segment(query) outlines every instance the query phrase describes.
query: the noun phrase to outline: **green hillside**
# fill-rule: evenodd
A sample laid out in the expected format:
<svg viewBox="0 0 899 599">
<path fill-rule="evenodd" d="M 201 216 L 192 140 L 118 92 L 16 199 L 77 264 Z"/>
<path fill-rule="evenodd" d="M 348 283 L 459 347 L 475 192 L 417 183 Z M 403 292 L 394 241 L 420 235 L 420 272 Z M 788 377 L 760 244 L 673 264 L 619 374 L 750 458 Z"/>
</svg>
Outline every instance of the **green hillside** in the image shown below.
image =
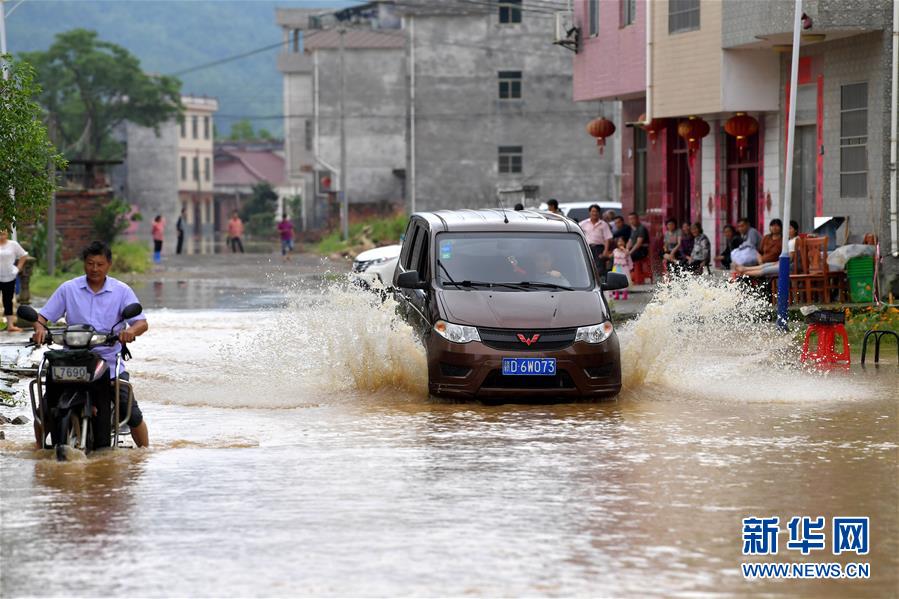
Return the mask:
<svg viewBox="0 0 899 599">
<path fill-rule="evenodd" d="M 241 1 L 124 1 L 81 1 L 27 0 L 6 20 L 10 52 L 44 50 L 50 45 L 56 33 L 80 27 L 96 30 L 101 38 L 121 45 L 139 57 L 147 72 L 172 73 L 282 41 L 281 32 L 275 21 L 275 7 L 322 8 L 345 6 L 354 2 L 340 1 L 245 0 Z M 185 93 L 217 97 L 221 105 L 215 122 L 219 132 L 226 135 L 232 123 L 250 116 L 256 129 L 265 128 L 277 135 L 282 131 L 282 121 L 277 118 L 257 118 L 282 114 L 282 79 L 276 67 L 276 48 L 245 58 L 180 76 Z M 15 3 L 7 2 L 7 10 Z"/>
</svg>

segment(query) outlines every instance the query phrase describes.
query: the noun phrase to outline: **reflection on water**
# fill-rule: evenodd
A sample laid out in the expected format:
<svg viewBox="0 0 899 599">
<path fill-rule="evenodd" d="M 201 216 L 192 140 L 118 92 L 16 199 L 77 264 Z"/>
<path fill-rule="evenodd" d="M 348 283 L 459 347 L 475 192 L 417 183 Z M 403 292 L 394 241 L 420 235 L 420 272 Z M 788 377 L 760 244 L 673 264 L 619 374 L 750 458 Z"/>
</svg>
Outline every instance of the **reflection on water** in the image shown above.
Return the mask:
<svg viewBox="0 0 899 599">
<path fill-rule="evenodd" d="M 288 290 L 289 308 L 261 312 L 151 311 L 151 332 L 133 345 L 136 392 L 151 428 L 153 449 L 109 452 L 62 465 L 28 448 L 28 430 L 6 427 L 8 440 L 0 441 L 1 595 L 215 595 L 219 596 L 372 595 L 631 595 L 765 592 L 820 596 L 881 596 L 895 593 L 899 567 L 897 370 L 884 368 L 820 375 L 791 368 L 792 349 L 778 337 L 752 339 L 753 310 L 720 288 L 681 289 L 621 332 L 629 384 L 617 402 L 488 406 L 431 401 L 425 395 L 423 353 L 389 307 L 356 292 L 307 288 Z M 745 582 L 741 574 L 741 518 L 750 515 L 871 516 L 871 581 Z M 678 294 L 701 294 L 703 310 L 688 310 Z M 828 556 L 784 556 L 779 561 L 847 561 Z M 742 325 L 720 330 L 723 309 Z"/>
</svg>

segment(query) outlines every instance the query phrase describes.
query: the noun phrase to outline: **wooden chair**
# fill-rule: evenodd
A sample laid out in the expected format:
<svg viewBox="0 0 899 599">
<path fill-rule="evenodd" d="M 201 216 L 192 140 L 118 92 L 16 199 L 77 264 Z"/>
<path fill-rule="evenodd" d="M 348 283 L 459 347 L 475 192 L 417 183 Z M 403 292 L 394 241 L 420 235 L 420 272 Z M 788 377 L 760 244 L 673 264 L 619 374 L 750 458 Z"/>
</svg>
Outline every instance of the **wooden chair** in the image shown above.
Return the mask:
<svg viewBox="0 0 899 599">
<path fill-rule="evenodd" d="M 828 302 L 830 298 L 829 293 L 831 276 L 827 264 L 827 250 L 828 236 L 821 237 L 810 237 L 800 238 L 796 240 L 795 260 L 799 269 L 798 273 L 791 276 L 791 287 L 796 283 L 796 298 L 807 304 L 814 303 L 816 296 L 821 298 L 820 302 Z"/>
</svg>

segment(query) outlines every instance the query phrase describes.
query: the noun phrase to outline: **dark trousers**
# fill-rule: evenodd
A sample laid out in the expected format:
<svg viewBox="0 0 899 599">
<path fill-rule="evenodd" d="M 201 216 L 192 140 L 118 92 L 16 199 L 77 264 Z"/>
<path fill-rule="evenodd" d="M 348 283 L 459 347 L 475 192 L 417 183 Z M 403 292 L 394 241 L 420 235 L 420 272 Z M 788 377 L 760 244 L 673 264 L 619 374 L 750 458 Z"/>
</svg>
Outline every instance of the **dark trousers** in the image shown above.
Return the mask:
<svg viewBox="0 0 899 599">
<path fill-rule="evenodd" d="M 244 254 L 244 249 L 240 237 L 232 237 L 230 240 L 231 249 L 233 254 L 239 251 Z"/>
<path fill-rule="evenodd" d="M 176 254 L 181 254 L 183 249 L 183 245 L 184 235 L 183 231 L 178 231 L 177 238 Z"/>
<path fill-rule="evenodd" d="M 604 254 L 605 246 L 602 244 L 596 244 L 594 245 L 590 245 L 591 254 L 601 277 L 608 271 L 608 261 Z"/>
<path fill-rule="evenodd" d="M 9 316 L 13 315 L 13 301 L 15 293 L 16 279 L 11 280 L 13 281 L 5 282 L 0 282 L 0 295 L 2 295 L 2 299 L 3 313 L 5 316 Z"/>
</svg>

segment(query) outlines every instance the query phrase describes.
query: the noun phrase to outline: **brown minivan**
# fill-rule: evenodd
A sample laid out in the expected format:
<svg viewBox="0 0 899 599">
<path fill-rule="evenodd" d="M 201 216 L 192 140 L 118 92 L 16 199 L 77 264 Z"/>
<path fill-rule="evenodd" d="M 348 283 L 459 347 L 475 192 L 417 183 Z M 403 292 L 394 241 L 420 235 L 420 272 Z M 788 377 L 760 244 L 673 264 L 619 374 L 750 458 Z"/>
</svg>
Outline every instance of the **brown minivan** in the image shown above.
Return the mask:
<svg viewBox="0 0 899 599">
<path fill-rule="evenodd" d="M 536 397 L 594 398 L 615 396 L 621 387 L 619 346 L 603 291 L 627 287 L 627 276 L 612 272 L 600 280 L 584 236 L 577 224 L 562 216 L 534 211 L 462 210 L 413 214 L 407 229 L 393 282 L 401 316 L 420 333 L 427 353 L 429 392 L 436 396 L 497 398 Z"/>
</svg>

